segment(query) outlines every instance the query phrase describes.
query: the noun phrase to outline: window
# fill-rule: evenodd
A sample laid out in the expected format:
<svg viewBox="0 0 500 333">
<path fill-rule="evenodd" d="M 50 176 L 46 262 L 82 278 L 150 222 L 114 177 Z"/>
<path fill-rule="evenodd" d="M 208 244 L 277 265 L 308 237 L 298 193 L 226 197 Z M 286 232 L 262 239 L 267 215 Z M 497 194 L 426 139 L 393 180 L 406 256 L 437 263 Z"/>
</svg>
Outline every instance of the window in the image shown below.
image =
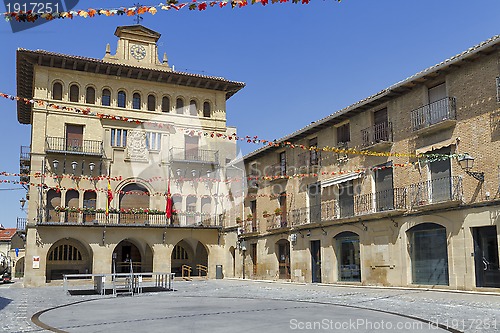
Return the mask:
<svg viewBox="0 0 500 333">
<path fill-rule="evenodd" d="M 176 245 L 174 248 L 173 255 L 173 259 L 176 260 L 188 260 L 188 254 L 186 250 L 181 246 L 180 245 Z"/>
<path fill-rule="evenodd" d="M 203 109 L 203 117 L 205 117 L 209 118 L 211 115 L 211 107 L 209 102 L 204 102 Z"/>
<path fill-rule="evenodd" d="M 170 112 L 170 101 L 169 97 L 165 96 L 162 99 L 162 112 Z"/>
<path fill-rule="evenodd" d="M 141 95 L 138 93 L 134 93 L 133 95 L 133 99 L 132 103 L 133 105 L 133 109 L 141 109 Z"/>
<path fill-rule="evenodd" d="M 500 77 L 498 77 L 496 78 L 496 82 L 497 98 L 497 102 L 500 102 Z"/>
<path fill-rule="evenodd" d="M 318 151 L 314 149 L 310 151 L 310 165 L 313 166 L 319 165 L 319 151 Z M 318 142 L 317 138 L 314 138 L 309 140 L 309 147 L 312 147 L 317 148 L 318 144 Z"/>
<path fill-rule="evenodd" d="M 148 132 L 146 135 L 146 143 L 148 150 L 159 151 L 161 150 L 161 133 L 152 132 Z"/>
<path fill-rule="evenodd" d="M 190 103 L 189 110 L 189 114 L 193 116 L 197 116 L 197 104 L 195 100 L 191 100 Z"/>
<path fill-rule="evenodd" d="M 126 106 L 126 93 L 123 91 L 119 91 L 117 97 L 117 105 L 118 107 L 125 108 Z"/>
<path fill-rule="evenodd" d="M 337 128 L 337 144 L 340 144 L 350 142 L 350 125 L 351 124 L 347 123 L 338 127 Z"/>
<path fill-rule="evenodd" d="M 279 175 L 282 176 L 286 175 L 286 152 L 283 152 L 279 153 Z"/>
<path fill-rule="evenodd" d="M 75 84 L 74 84 L 70 86 L 70 101 L 73 102 L 78 102 L 79 100 L 79 87 Z"/>
<path fill-rule="evenodd" d="M 156 111 L 156 99 L 154 95 L 150 94 L 151 95 L 148 95 L 147 103 L 147 107 L 148 111 Z"/>
<path fill-rule="evenodd" d="M 180 98 L 179 97 L 176 101 L 176 113 L 179 114 L 183 114 L 184 112 L 184 101 Z"/>
<path fill-rule="evenodd" d="M 353 181 L 351 180 L 339 184 L 338 191 L 338 199 L 340 211 L 340 218 L 350 217 L 354 216 L 354 188 Z"/>
<path fill-rule="evenodd" d="M 75 247 L 71 245 L 67 244 L 62 244 L 64 245 L 60 245 L 52 250 L 49 254 L 48 260 L 51 261 L 78 261 L 82 260 L 82 256 L 80 251 Z"/>
<path fill-rule="evenodd" d="M 109 89 L 103 89 L 102 92 L 102 97 L 101 104 L 104 106 L 110 106 L 111 98 L 111 93 Z"/>
<path fill-rule="evenodd" d="M 83 142 L 83 138 L 84 126 L 80 125 L 76 125 L 66 124 L 66 150 L 69 151 L 78 152 L 82 152 L 84 147 Z"/>
<path fill-rule="evenodd" d="M 58 82 L 57 82 L 53 84 L 52 95 L 52 99 L 57 100 L 62 100 L 62 84 Z"/>
<path fill-rule="evenodd" d="M 114 147 L 126 147 L 127 130 L 123 129 L 111 129 L 111 146 Z"/>
<path fill-rule="evenodd" d="M 87 87 L 86 90 L 86 97 L 85 102 L 88 104 L 95 104 L 95 89 L 92 87 Z"/>
</svg>

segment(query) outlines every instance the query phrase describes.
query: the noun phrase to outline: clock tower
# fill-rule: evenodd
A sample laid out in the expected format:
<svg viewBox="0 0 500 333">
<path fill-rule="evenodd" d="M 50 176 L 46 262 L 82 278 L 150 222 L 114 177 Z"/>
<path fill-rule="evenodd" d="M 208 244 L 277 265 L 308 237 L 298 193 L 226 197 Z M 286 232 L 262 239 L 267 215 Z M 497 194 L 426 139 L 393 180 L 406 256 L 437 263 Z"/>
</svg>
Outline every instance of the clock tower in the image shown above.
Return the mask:
<svg viewBox="0 0 500 333">
<path fill-rule="evenodd" d="M 114 62 L 142 67 L 146 67 L 170 71 L 172 69 L 169 66 L 165 54 L 162 62 L 158 58 L 157 42 L 160 37 L 160 33 L 156 32 L 141 25 L 134 25 L 130 26 L 118 26 L 114 34 L 119 38 L 115 55 L 111 55 L 109 44 L 106 49 L 106 53 L 103 60 L 109 62 Z"/>
</svg>

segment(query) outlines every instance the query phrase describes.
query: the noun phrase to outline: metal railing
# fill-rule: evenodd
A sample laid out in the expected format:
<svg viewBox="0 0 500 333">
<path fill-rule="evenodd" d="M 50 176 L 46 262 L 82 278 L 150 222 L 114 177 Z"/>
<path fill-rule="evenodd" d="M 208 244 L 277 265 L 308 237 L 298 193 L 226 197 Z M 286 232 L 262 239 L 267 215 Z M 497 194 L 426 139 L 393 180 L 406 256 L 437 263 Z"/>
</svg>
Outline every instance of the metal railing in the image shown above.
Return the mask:
<svg viewBox="0 0 500 333">
<path fill-rule="evenodd" d="M 287 219 L 287 214 L 284 214 L 280 215 L 271 215 L 265 219 L 267 219 L 267 231 L 269 231 L 288 227 L 289 225 Z"/>
<path fill-rule="evenodd" d="M 63 211 L 57 212 L 51 210 L 46 213 L 45 222 L 53 224 L 66 223 L 88 225 L 141 225 L 145 226 L 149 225 L 183 227 L 215 227 L 219 227 L 224 225 L 225 217 L 223 214 L 217 215 L 206 213 L 199 213 L 179 212 L 168 221 L 164 214 L 132 213 L 110 213 L 107 215 L 102 212 L 92 213 Z"/>
<path fill-rule="evenodd" d="M 92 140 L 70 139 L 62 137 L 54 137 L 46 136 L 46 152 L 52 152 L 72 154 L 87 155 L 95 155 L 99 156 L 103 155 L 103 141 Z"/>
<path fill-rule="evenodd" d="M 408 190 L 410 209 L 421 206 L 450 201 L 463 201 L 462 177 L 458 176 L 452 176 L 450 177 L 444 177 L 414 184 L 411 185 Z"/>
<path fill-rule="evenodd" d="M 444 98 L 411 111 L 411 118 L 413 131 L 428 127 L 446 120 L 456 119 L 456 101 L 454 97 L 447 97 Z"/>
<path fill-rule="evenodd" d="M 26 230 L 27 218 L 23 218 L 19 217 L 17 219 L 16 225 L 16 229 L 20 231 L 22 231 Z"/>
<path fill-rule="evenodd" d="M 269 173 L 265 172 L 267 174 L 274 176 L 285 176 L 287 175 L 286 164 L 276 163 L 278 164 L 274 164 L 269 167 Z"/>
<path fill-rule="evenodd" d="M 382 122 L 384 123 L 377 124 L 368 128 L 361 130 L 362 138 L 362 147 L 366 147 L 382 142 L 393 142 L 392 129 L 392 122 Z"/>
<path fill-rule="evenodd" d="M 243 221 L 242 230 L 243 233 L 254 233 L 259 231 L 259 220 L 255 219 L 249 220 L 247 220 Z"/>
<path fill-rule="evenodd" d="M 201 163 L 210 163 L 219 164 L 219 154 L 218 150 L 200 149 L 189 149 L 172 147 L 170 150 L 170 159 L 174 161 L 198 162 Z"/>
<path fill-rule="evenodd" d="M 28 146 L 21 146 L 20 149 L 20 160 L 23 161 L 30 161 L 31 153 L 30 147 Z"/>
<path fill-rule="evenodd" d="M 296 171 L 301 174 L 303 170 L 305 174 L 306 173 L 313 172 L 321 167 L 321 151 L 309 151 L 301 153 L 297 156 L 297 162 L 295 166 L 298 170 Z"/>
</svg>

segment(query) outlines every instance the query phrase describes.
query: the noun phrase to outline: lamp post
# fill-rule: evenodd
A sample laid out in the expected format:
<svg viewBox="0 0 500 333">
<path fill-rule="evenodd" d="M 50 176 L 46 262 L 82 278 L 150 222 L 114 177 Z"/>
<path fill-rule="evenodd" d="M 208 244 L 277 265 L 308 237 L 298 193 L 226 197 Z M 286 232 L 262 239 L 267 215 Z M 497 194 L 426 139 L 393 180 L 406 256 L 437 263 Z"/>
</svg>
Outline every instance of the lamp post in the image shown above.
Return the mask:
<svg viewBox="0 0 500 333">
<path fill-rule="evenodd" d="M 484 172 L 473 172 L 469 171 L 473 168 L 474 162 L 474 158 L 467 153 L 464 153 L 457 158 L 459 164 L 464 171 L 469 175 L 481 182 L 484 182 Z"/>
</svg>

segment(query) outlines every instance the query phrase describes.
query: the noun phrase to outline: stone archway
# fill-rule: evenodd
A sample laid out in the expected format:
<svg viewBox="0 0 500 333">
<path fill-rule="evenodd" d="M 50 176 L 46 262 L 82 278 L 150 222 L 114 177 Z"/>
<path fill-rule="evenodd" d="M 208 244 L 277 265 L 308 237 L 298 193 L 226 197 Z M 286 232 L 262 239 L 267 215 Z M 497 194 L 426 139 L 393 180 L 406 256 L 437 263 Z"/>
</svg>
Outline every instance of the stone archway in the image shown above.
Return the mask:
<svg viewBox="0 0 500 333">
<path fill-rule="evenodd" d="M 421 223 L 407 230 L 408 240 L 409 241 L 408 248 L 411 260 L 412 280 L 412 284 L 429 285 L 449 285 L 448 261 L 446 227 L 435 223 Z"/>
<path fill-rule="evenodd" d="M 112 271 L 119 273 L 129 273 L 131 266 L 134 273 L 145 272 L 151 272 L 153 264 L 153 256 L 151 248 L 146 243 L 144 247 L 132 240 L 126 239 L 117 244 L 113 252 Z"/>
<path fill-rule="evenodd" d="M 70 238 L 60 240 L 54 243 L 48 251 L 46 263 L 46 277 L 47 281 L 54 280 L 59 280 L 63 278 L 63 274 L 87 274 L 92 273 L 92 254 L 90 248 L 86 247 L 80 241 Z"/>
<path fill-rule="evenodd" d="M 229 250 L 231 256 L 231 260 L 232 276 L 235 277 L 236 275 L 236 262 L 235 258 L 236 250 L 234 246 L 231 246 Z"/>
<path fill-rule="evenodd" d="M 171 272 L 176 274 L 176 276 L 182 276 L 182 266 L 185 265 L 191 267 L 191 274 L 196 275 L 205 276 L 206 272 L 202 269 L 200 270 L 198 264 L 208 268 L 208 252 L 205 246 L 199 241 L 195 239 L 184 239 L 175 244 L 171 257 Z"/>
<path fill-rule="evenodd" d="M 20 278 L 24 276 L 24 270 L 25 260 L 25 256 L 21 257 L 15 262 L 15 266 L 14 270 L 15 272 L 14 277 L 16 278 Z"/>
</svg>

